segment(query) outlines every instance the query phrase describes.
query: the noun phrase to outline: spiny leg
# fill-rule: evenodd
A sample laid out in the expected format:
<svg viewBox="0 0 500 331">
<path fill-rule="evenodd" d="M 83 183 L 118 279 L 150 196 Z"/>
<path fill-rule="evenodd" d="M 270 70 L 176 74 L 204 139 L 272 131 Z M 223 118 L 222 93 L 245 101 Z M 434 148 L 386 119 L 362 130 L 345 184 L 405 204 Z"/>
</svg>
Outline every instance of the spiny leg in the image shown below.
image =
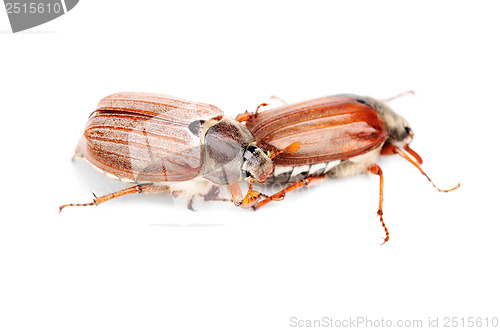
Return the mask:
<svg viewBox="0 0 500 331">
<path fill-rule="evenodd" d="M 267 103 L 263 103 L 259 105 L 254 113 L 251 113 L 247 111 L 244 112 L 246 113 L 240 114 L 234 119 L 239 122 L 244 122 L 248 121 L 253 118 L 257 117 L 259 109 L 262 107 L 269 106 L 269 104 Z M 277 100 L 281 102 L 285 105 L 289 104 L 288 103 L 282 99 L 276 96 L 272 96 L 268 99 L 273 99 Z"/>
<path fill-rule="evenodd" d="M 282 105 L 287 105 L 288 103 L 282 99 L 278 97 L 273 95 L 273 96 L 270 97 L 270 99 L 272 99 L 280 101 L 282 103 L 284 104 Z"/>
<path fill-rule="evenodd" d="M 166 185 L 155 185 L 152 183 L 147 183 L 143 184 L 139 184 L 116 192 L 106 195 L 100 197 L 94 196 L 95 197 L 93 201 L 89 203 L 71 204 L 66 204 L 59 207 L 59 214 L 65 207 L 76 206 L 96 206 L 106 201 L 125 195 L 129 194 L 142 193 L 160 193 L 169 190 L 169 187 Z"/>
<path fill-rule="evenodd" d="M 75 148 L 74 154 L 73 155 L 71 159 L 71 161 L 75 161 L 77 159 L 83 159 L 85 158 L 82 150 L 82 144 L 83 136 L 78 142 Z"/>
<path fill-rule="evenodd" d="M 289 192 L 293 190 L 309 184 L 316 181 L 319 181 L 325 178 L 325 175 L 321 175 L 317 176 L 310 176 L 303 179 L 295 183 L 276 193 L 270 196 L 265 196 L 261 194 L 264 198 L 256 204 L 251 207 L 255 210 L 261 207 L 272 201 L 278 201 L 284 199 L 285 195 Z"/>
<path fill-rule="evenodd" d="M 259 109 L 262 107 L 268 106 L 268 104 L 266 103 L 261 103 L 256 109 L 254 113 L 251 113 L 247 111 L 244 112 L 246 113 L 240 114 L 235 118 L 236 121 L 241 122 L 245 122 L 255 117 L 257 117 Z"/>
<path fill-rule="evenodd" d="M 388 102 L 398 98 L 406 95 L 411 94 L 415 95 L 415 92 L 413 90 L 410 90 L 403 92 L 389 98 L 385 99 L 384 99 L 381 101 Z"/>
<path fill-rule="evenodd" d="M 268 198 L 270 197 L 260 192 L 253 190 L 253 186 L 255 182 L 255 178 L 250 178 L 249 180 L 248 178 L 249 188 L 245 196 L 242 201 L 241 206 L 244 207 L 252 205 L 256 200 L 262 197 Z"/>
<path fill-rule="evenodd" d="M 196 196 L 200 196 L 204 198 L 205 201 L 225 201 L 232 202 L 232 199 L 230 199 L 219 197 L 220 191 L 220 187 L 215 185 L 210 188 L 210 189 L 208 193 L 204 194 L 198 194 L 192 195 L 188 203 L 188 209 L 195 211 L 193 207 L 194 200 Z"/>
<path fill-rule="evenodd" d="M 383 203 L 383 174 L 381 169 L 378 165 L 374 164 L 370 166 L 368 170 L 372 173 L 379 176 L 380 181 L 379 198 L 379 208 L 377 212 L 380 218 L 380 222 L 381 222 L 386 234 L 386 238 L 385 238 L 383 243 L 381 244 L 385 244 L 389 239 L 389 233 L 387 228 L 383 220 L 383 211 L 382 207 Z"/>
</svg>

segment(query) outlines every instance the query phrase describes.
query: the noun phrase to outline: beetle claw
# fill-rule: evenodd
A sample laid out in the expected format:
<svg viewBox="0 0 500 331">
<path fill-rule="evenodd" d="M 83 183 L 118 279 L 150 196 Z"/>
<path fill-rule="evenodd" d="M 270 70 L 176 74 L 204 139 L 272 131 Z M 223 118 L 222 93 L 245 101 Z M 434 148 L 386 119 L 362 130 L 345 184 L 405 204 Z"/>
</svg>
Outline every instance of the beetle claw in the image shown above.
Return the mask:
<svg viewBox="0 0 500 331">
<path fill-rule="evenodd" d="M 192 211 L 196 211 L 197 210 L 193 207 L 194 203 L 194 200 L 196 195 L 192 195 L 188 202 L 187 207 L 188 209 Z"/>
</svg>

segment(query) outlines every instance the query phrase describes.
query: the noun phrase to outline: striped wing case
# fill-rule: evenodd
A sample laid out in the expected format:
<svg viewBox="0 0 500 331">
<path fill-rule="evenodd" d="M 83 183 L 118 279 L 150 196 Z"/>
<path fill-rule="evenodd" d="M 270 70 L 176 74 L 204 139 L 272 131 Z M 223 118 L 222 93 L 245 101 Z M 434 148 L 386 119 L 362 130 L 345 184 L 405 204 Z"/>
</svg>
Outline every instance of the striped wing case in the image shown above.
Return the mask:
<svg viewBox="0 0 500 331">
<path fill-rule="evenodd" d="M 298 141 L 301 145 L 298 151 L 294 153 L 282 153 L 274 159 L 275 166 L 296 166 L 347 159 L 362 154 L 379 146 L 386 140 L 386 132 L 385 125 L 378 111 L 366 102 L 364 98 L 351 95 L 340 95 L 320 98 L 263 111 L 246 123 L 247 128 L 252 132 L 259 146 L 272 150 L 281 150 Z"/>
<path fill-rule="evenodd" d="M 223 112 L 217 107 L 207 104 L 191 102 L 165 95 L 145 93 L 117 93 L 106 97 L 99 102 L 96 110 L 89 119 L 80 146 L 84 156 L 90 163 L 103 170 L 129 179 L 151 181 L 183 181 L 191 179 L 199 175 L 202 165 L 202 149 L 199 136 L 189 130 L 189 124 L 194 122 L 223 116 Z"/>
</svg>

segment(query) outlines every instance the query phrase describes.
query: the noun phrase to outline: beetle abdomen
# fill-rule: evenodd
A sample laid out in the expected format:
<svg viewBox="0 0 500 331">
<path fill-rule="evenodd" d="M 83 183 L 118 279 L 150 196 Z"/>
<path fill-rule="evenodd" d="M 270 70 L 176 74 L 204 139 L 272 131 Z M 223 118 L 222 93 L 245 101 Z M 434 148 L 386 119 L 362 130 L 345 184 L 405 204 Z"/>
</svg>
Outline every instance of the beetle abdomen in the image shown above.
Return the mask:
<svg viewBox="0 0 500 331">
<path fill-rule="evenodd" d="M 274 171 L 272 175 L 268 177 L 267 181 L 272 182 L 281 183 L 296 182 L 301 180 L 309 176 L 317 176 L 327 174 L 334 168 L 341 163 L 340 159 L 335 161 L 306 165 L 283 167 L 279 166 L 275 167 Z"/>
<path fill-rule="evenodd" d="M 91 116 L 87 124 L 82 141 L 82 152 L 86 159 L 95 166 L 105 171 L 116 175 L 134 180 L 157 181 L 182 181 L 191 179 L 199 175 L 202 165 L 202 151 L 200 137 L 189 130 L 189 125 L 194 121 L 204 121 L 224 115 L 220 109 L 211 105 L 192 102 L 164 95 L 140 93 L 118 93 L 108 96 L 100 101 L 97 109 Z"/>
</svg>

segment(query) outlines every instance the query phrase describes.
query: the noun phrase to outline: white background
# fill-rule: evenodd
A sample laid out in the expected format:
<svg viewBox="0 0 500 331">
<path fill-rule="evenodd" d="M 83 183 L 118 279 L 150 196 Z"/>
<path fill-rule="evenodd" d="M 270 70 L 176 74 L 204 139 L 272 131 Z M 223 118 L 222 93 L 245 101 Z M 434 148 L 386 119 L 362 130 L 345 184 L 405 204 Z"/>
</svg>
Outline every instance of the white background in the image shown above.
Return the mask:
<svg viewBox="0 0 500 331">
<path fill-rule="evenodd" d="M 306 1 L 182 1 L 182 5 L 167 1 L 81 1 L 71 12 L 49 23 L 18 34 L 11 34 L 6 14 L 0 14 L 1 207 L 0 236 L 0 330 L 290 330 L 290 317 L 306 320 L 327 317 L 342 320 L 360 316 L 376 320 L 422 319 L 425 327 L 429 317 L 483 317 L 500 317 L 498 179 L 496 156 L 498 151 L 500 52 L 498 47 L 499 7 L 496 2 Z M 117 91 L 138 91 L 164 93 L 191 100 L 215 104 L 232 116 L 255 107 L 273 94 L 291 102 L 340 93 L 351 93 L 386 98 L 412 88 L 417 94 L 392 101 L 391 106 L 410 121 L 416 134 L 412 147 L 424 157 L 424 168 L 437 185 L 448 188 L 461 181 L 461 189 L 447 194 L 437 192 L 413 166 L 395 155 L 379 161 L 385 175 L 385 219 L 392 239 L 382 247 L 383 230 L 377 218 L 378 179 L 375 175 L 329 181 L 306 191 L 291 193 L 284 201 L 271 204 L 256 212 L 238 209 L 228 203 L 196 201 L 197 213 L 185 209 L 185 201 L 173 201 L 169 195 L 125 197 L 96 207 L 66 209 L 60 217 L 57 207 L 64 203 L 90 202 L 93 193 L 106 194 L 123 186 L 70 159 L 86 121 L 100 98 Z"/>
</svg>

